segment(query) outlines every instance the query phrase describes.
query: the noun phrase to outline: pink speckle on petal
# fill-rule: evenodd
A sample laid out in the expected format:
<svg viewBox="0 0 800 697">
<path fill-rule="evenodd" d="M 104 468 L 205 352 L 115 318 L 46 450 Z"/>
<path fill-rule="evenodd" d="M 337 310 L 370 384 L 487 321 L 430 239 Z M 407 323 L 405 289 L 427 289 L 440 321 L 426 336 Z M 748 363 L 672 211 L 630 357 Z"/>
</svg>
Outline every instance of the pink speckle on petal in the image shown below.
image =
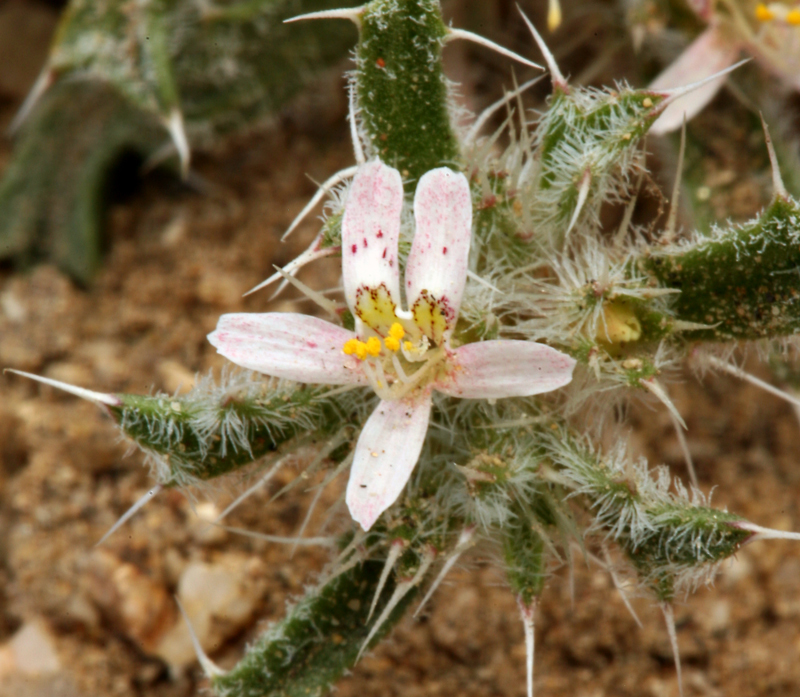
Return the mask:
<svg viewBox="0 0 800 697">
<path fill-rule="evenodd" d="M 354 255 L 357 251 L 357 245 L 355 244 L 353 244 L 351 248 L 351 251 Z"/>
<path fill-rule="evenodd" d="M 446 255 L 447 253 L 447 247 L 445 247 L 447 246 L 443 247 L 442 253 Z"/>
<path fill-rule="evenodd" d="M 377 239 L 383 238 L 383 234 L 381 230 L 378 230 L 376 237 L 379 238 Z"/>
<path fill-rule="evenodd" d="M 382 256 L 383 259 L 385 259 L 387 254 L 387 249 L 384 249 Z"/>
<path fill-rule="evenodd" d="M 362 239 L 363 245 L 364 246 L 362 247 L 367 248 L 368 244 L 366 237 Z"/>
</svg>

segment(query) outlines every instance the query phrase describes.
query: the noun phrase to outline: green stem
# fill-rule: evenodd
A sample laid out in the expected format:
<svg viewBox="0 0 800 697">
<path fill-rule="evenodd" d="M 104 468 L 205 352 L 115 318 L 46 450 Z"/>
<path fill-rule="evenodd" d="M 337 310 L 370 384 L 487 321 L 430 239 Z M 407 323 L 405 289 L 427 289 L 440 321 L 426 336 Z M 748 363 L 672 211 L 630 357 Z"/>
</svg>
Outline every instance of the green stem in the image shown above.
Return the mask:
<svg viewBox="0 0 800 697">
<path fill-rule="evenodd" d="M 447 85 L 441 66 L 441 52 L 447 30 L 441 16 L 438 0 L 375 0 L 367 5 L 361 17 L 361 38 L 357 51 L 357 70 L 355 80 L 363 127 L 373 153 L 400 171 L 412 190 L 424 172 L 445 165 L 458 165 L 460 149 L 450 121 Z"/>
<path fill-rule="evenodd" d="M 359 424 L 370 403 L 359 389 L 350 397 L 343 395 L 327 396 L 330 386 L 310 386 L 252 381 L 247 373 L 237 375 L 219 387 L 203 385 L 187 395 L 175 397 L 165 396 L 119 395 L 123 405 L 109 409 L 124 433 L 155 458 L 160 483 L 171 486 L 212 479 L 243 467 L 299 437 L 307 434 L 314 441 L 331 437 L 350 425 Z M 342 459 L 349 448 L 343 446 L 343 450 L 332 453 L 333 459 Z"/>
<path fill-rule="evenodd" d="M 687 339 L 718 341 L 749 340 L 791 335 L 800 331 L 800 204 L 795 200 L 776 197 L 757 219 L 745 224 L 717 230 L 709 237 L 699 237 L 695 242 L 646 257 L 638 263 L 661 286 L 680 290 L 673 308 L 677 319 L 709 326 L 705 328 L 683 333 Z"/>
<path fill-rule="evenodd" d="M 370 601 L 377 589 L 384 564 L 378 560 L 369 560 L 358 565 L 311 592 L 291 610 L 287 618 L 267 631 L 264 636 L 249 648 L 244 658 L 229 672 L 212 680 L 212 687 L 217 697 L 318 697 L 327 693 L 342 674 L 353 667 L 371 630 L 369 618 Z M 377 643 L 400 619 L 416 595 L 416 590 L 412 589 L 402 598 L 370 642 L 370 647 Z M 396 586 L 396 580 L 390 576 L 372 616 L 372 622 L 382 614 Z"/>
</svg>

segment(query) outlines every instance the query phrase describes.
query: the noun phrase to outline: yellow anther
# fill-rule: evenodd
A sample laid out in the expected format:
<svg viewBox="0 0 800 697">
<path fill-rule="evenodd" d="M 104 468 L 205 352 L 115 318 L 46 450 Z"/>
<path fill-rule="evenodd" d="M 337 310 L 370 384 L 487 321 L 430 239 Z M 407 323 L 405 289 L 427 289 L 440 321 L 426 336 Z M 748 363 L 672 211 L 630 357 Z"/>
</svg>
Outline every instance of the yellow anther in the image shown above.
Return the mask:
<svg viewBox="0 0 800 697">
<path fill-rule="evenodd" d="M 775 16 L 774 12 L 764 3 L 760 3 L 756 6 L 755 13 L 756 19 L 764 22 L 773 20 Z"/>
<path fill-rule="evenodd" d="M 391 325 L 389 332 L 389 336 L 394 339 L 400 341 L 405 335 L 405 331 L 403 327 L 398 323 L 396 322 Z"/>
<path fill-rule="evenodd" d="M 347 355 L 355 355 L 360 360 L 365 360 L 370 350 L 370 345 L 361 341 L 356 338 L 353 338 L 346 341 L 343 347 L 343 352 Z M 378 354 L 380 351 L 380 340 L 374 338 L 377 343 L 378 349 Z"/>
<path fill-rule="evenodd" d="M 343 352 L 347 355 L 352 355 L 356 354 L 359 343 L 361 343 L 358 339 L 352 338 L 345 342 L 343 348 Z"/>
<path fill-rule="evenodd" d="M 365 345 L 367 353 L 372 356 L 378 356 L 381 351 L 381 343 L 379 338 L 373 336 L 368 339 Z"/>
<path fill-rule="evenodd" d="M 787 13 L 786 20 L 788 24 L 796 26 L 800 25 L 800 9 L 793 9 Z"/>
<path fill-rule="evenodd" d="M 385 346 L 389 351 L 396 352 L 400 349 L 400 341 L 392 336 L 388 336 L 384 341 Z"/>
<path fill-rule="evenodd" d="M 411 341 L 405 341 L 403 344 L 405 351 L 410 352 L 414 350 L 414 347 Z"/>
</svg>

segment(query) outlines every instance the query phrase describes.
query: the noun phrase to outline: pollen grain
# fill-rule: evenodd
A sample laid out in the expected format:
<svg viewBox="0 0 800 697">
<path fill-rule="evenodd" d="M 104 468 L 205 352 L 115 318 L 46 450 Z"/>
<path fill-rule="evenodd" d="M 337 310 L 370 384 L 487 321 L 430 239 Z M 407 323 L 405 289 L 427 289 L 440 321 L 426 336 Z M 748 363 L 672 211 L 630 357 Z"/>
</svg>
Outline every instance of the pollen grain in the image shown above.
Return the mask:
<svg viewBox="0 0 800 697">
<path fill-rule="evenodd" d="M 400 344 L 399 340 L 391 336 L 387 336 L 384 341 L 385 346 L 389 351 L 396 352 L 400 349 Z"/>
<path fill-rule="evenodd" d="M 360 360 L 365 360 L 369 352 L 369 345 L 355 338 L 351 338 L 346 341 L 343 347 L 343 353 L 347 355 L 355 355 Z M 380 352 L 380 343 L 378 339 L 378 352 Z"/>
<path fill-rule="evenodd" d="M 771 21 L 775 16 L 773 12 L 767 5 L 763 3 L 759 3 L 756 7 L 755 12 L 756 19 L 763 22 Z"/>
</svg>

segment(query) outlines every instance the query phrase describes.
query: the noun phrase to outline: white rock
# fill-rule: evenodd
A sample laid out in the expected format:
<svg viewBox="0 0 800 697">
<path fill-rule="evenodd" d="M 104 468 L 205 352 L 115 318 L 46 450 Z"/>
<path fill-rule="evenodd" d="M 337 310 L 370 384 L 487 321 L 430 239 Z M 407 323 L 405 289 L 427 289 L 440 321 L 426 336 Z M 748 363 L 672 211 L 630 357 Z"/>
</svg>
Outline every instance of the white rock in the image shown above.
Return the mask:
<svg viewBox="0 0 800 697">
<path fill-rule="evenodd" d="M 258 606 L 265 584 L 265 570 L 262 562 L 243 555 L 229 554 L 221 557 L 212 564 L 195 562 L 188 565 L 181 576 L 177 594 L 203 649 L 209 654 L 218 649 L 222 642 L 248 624 Z M 185 622 L 180 621 L 165 635 L 155 653 L 168 663 L 175 672 L 180 672 L 196 660 L 189 630 Z"/>
<path fill-rule="evenodd" d="M 40 619 L 35 619 L 24 624 L 12 637 L 9 641 L 0 646 L 0 679 L 15 674 L 21 674 L 27 676 L 39 676 L 55 673 L 61 670 L 61 665 L 57 652 L 54 639 L 44 621 Z"/>
</svg>

